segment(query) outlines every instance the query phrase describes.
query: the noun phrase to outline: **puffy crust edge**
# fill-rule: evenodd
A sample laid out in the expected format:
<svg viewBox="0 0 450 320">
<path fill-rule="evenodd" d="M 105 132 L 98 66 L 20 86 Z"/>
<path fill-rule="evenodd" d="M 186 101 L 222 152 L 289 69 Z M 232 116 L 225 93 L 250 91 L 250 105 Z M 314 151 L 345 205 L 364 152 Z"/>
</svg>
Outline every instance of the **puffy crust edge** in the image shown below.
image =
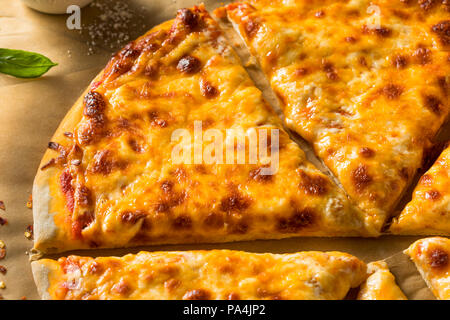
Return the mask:
<svg viewBox="0 0 450 320">
<path fill-rule="evenodd" d="M 53 217 L 56 213 L 51 213 L 50 210 L 51 203 L 53 198 L 51 194 L 49 179 L 60 173 L 61 168 L 49 168 L 45 170 L 39 169 L 55 156 L 54 151 L 48 150 L 44 154 L 34 180 L 32 193 L 33 203 L 34 239 L 33 255 L 31 257 L 32 260 L 42 256 L 43 253 L 66 251 L 58 249 L 68 244 L 60 243 L 56 247 L 54 243 L 61 241 L 58 238 L 59 228 L 55 223 Z M 61 122 L 50 141 L 64 141 L 64 132 L 72 132 L 75 127 L 82 118 L 84 97 L 88 92 L 91 86 L 90 84 L 87 89 L 82 94 L 71 108 Z M 99 80 L 103 72 L 103 70 L 92 80 L 94 82 Z"/>
<path fill-rule="evenodd" d="M 45 263 L 41 261 L 35 261 L 31 263 L 32 273 L 38 292 L 42 300 L 50 300 L 52 299 L 48 290 L 50 286 L 49 273 L 50 275 L 51 270 Z"/>
</svg>

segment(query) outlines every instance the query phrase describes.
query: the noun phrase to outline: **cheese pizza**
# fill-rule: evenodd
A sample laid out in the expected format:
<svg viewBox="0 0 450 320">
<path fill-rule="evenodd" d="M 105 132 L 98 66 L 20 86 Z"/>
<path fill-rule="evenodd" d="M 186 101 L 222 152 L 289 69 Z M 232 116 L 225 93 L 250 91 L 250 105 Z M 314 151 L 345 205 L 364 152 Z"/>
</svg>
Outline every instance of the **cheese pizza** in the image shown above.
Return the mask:
<svg viewBox="0 0 450 320">
<path fill-rule="evenodd" d="M 395 234 L 446 235 L 450 235 L 450 144 L 443 152 L 434 164 L 421 178 L 414 191 L 412 200 L 408 203 L 399 216 L 393 220 L 390 231 Z"/>
<path fill-rule="evenodd" d="M 450 300 L 450 239 L 439 237 L 434 237 L 430 238 L 424 238 L 413 243 L 405 252 L 411 259 L 414 263 L 430 289 L 437 298 L 443 300 Z"/>
<path fill-rule="evenodd" d="M 361 285 L 360 290 L 357 297 L 358 300 L 408 300 L 404 294 L 395 282 L 395 278 L 393 274 L 389 271 L 387 264 L 383 261 L 377 261 L 367 264 L 367 270 L 369 275 L 366 281 Z"/>
<path fill-rule="evenodd" d="M 312 144 L 317 154 L 337 177 L 350 197 L 366 212 L 366 223 L 378 232 L 426 156 L 425 152 L 449 113 L 450 58 L 449 17 L 449 5 L 447 1 L 354 0 L 350 1 L 322 0 L 318 1 L 296 0 L 252 0 L 247 2 L 231 4 L 215 12 L 220 19 L 228 16 L 259 63 L 280 103 L 288 127 L 295 131 Z"/>
<path fill-rule="evenodd" d="M 54 252 L 84 248 L 124 247 L 148 244 L 210 242 L 222 242 L 249 239 L 268 239 L 295 236 L 365 236 L 375 234 L 365 229 L 363 214 L 329 178 L 308 162 L 304 153 L 281 128 L 280 121 L 263 99 L 262 94 L 253 84 L 233 51 L 226 43 L 218 27 L 201 5 L 179 11 L 175 20 L 164 23 L 128 45 L 116 55 L 66 116 L 52 140 L 35 180 L 33 192 L 34 209 L 35 251 Z M 243 150 L 244 161 L 227 162 L 230 149 L 232 153 Z M 252 162 L 252 144 L 260 148 Z M 273 163 L 278 165 L 270 172 Z M 218 161 L 223 154 L 223 163 Z"/>
<path fill-rule="evenodd" d="M 201 300 L 218 299 L 222 300 L 273 299 L 335 300 L 344 298 L 349 290 L 358 286 L 366 278 L 366 265 L 354 256 L 338 252 L 304 252 L 289 254 L 261 254 L 224 250 L 206 251 L 162 252 L 141 252 L 135 255 L 130 254 L 123 257 L 105 257 L 95 258 L 71 256 L 57 260 L 43 259 L 32 263 L 33 274 L 42 299 L 114 299 Z"/>
</svg>

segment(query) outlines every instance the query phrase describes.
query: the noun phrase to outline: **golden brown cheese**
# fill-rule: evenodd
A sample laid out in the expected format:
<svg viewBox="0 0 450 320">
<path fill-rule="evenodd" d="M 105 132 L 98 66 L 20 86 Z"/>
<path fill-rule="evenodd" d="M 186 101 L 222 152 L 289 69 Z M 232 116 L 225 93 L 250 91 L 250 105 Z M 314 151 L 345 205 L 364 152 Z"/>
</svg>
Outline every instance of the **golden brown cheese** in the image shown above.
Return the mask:
<svg viewBox="0 0 450 320">
<path fill-rule="evenodd" d="M 351 1 L 324 0 L 320 1 L 295 0 L 283 1 L 255 0 L 227 5 L 226 12 L 252 53 L 258 60 L 281 104 L 287 125 L 311 143 L 319 156 L 338 178 L 348 194 L 367 213 L 366 224 L 376 230 L 380 230 L 384 222 L 422 162 L 424 151 L 447 117 L 449 110 L 450 61 L 449 42 L 450 15 L 448 1 L 355 0 Z M 224 15 L 224 8 L 217 11 L 219 17 Z"/>
<path fill-rule="evenodd" d="M 309 163 L 301 150 L 281 128 L 280 122 L 240 64 L 237 56 L 225 42 L 216 24 L 202 7 L 179 10 L 176 20 L 158 26 L 120 51 L 91 85 L 84 97 L 75 105 L 59 128 L 42 162 L 44 170 L 38 172 L 34 186 L 35 249 L 45 252 L 85 248 L 133 246 L 143 244 L 200 242 L 219 242 L 261 238 L 279 238 L 298 235 L 311 236 L 373 235 L 364 229 L 363 214 L 349 202 L 344 193 L 327 177 Z M 194 123 L 201 119 L 203 129 L 215 129 L 228 139 L 226 129 L 242 130 L 247 160 L 249 155 L 249 137 L 252 131 L 259 136 L 266 132 L 269 139 L 273 130 L 279 130 L 279 168 L 275 175 L 264 176 L 260 173 L 268 157 L 260 158 L 256 164 L 180 164 L 172 162 L 172 152 L 181 140 L 172 141 L 171 137 L 176 129 L 185 129 L 194 137 Z M 199 146 L 205 148 L 212 143 L 205 140 L 201 142 L 182 141 L 191 150 Z M 192 163 L 195 159 L 192 154 L 186 158 Z M 241 143 L 235 143 L 235 149 L 243 148 Z"/>
<path fill-rule="evenodd" d="M 414 191 L 412 200 L 408 203 L 399 216 L 395 218 L 389 230 L 394 234 L 423 235 L 430 234 L 443 235 L 450 235 L 450 146 L 448 146 L 434 164 L 421 178 Z"/>
<path fill-rule="evenodd" d="M 406 296 L 403 293 L 396 283 L 394 275 L 389 271 L 387 264 L 383 261 L 377 261 L 367 264 L 367 270 L 369 275 L 365 282 L 361 286 L 357 299 L 360 300 L 407 300 Z"/>
<path fill-rule="evenodd" d="M 162 252 L 141 252 L 136 255 L 127 255 L 123 257 L 110 257 L 92 258 L 71 256 L 57 260 L 44 259 L 32 263 L 33 273 L 42 297 L 46 299 L 163 299 L 206 300 L 213 299 L 230 300 L 243 299 L 325 299 L 330 300 L 343 299 L 351 288 L 357 287 L 366 278 L 366 265 L 354 256 L 338 252 L 304 252 L 289 254 L 261 254 L 224 250 L 206 251 Z"/>
<path fill-rule="evenodd" d="M 430 289 L 437 298 L 443 300 L 450 300 L 450 239 L 439 237 L 434 237 L 430 238 L 424 238 L 413 243 L 404 253 L 410 257 L 414 263 Z"/>
</svg>

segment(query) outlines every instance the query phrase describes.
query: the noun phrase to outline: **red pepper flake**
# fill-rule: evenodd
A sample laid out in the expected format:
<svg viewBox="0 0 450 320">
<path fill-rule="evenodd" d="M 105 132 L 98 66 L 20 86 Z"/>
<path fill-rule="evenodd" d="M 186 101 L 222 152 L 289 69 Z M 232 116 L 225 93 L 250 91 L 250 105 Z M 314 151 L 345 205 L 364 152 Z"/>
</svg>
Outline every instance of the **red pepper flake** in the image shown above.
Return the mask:
<svg viewBox="0 0 450 320">
<path fill-rule="evenodd" d="M 5 211 L 6 209 L 4 202 L 0 200 L 0 209 Z"/>
<path fill-rule="evenodd" d="M 26 238 L 30 240 L 33 239 L 33 225 L 29 225 L 29 227 L 28 225 L 24 234 Z"/>
<path fill-rule="evenodd" d="M 0 251 L 0 260 L 5 258 L 6 254 L 6 250 L 5 248 L 1 248 Z"/>
<path fill-rule="evenodd" d="M 30 193 L 29 198 L 26 205 L 28 207 L 26 208 L 32 209 L 32 193 L 31 195 Z"/>
<path fill-rule="evenodd" d="M 21 299 L 22 300 L 27 300 L 26 296 L 22 296 Z"/>
<path fill-rule="evenodd" d="M 0 226 L 2 226 L 8 223 L 7 219 L 0 217 Z"/>
<path fill-rule="evenodd" d="M 0 274 L 1 272 L 4 276 L 7 272 L 7 268 L 1 265 L 0 266 Z"/>
</svg>

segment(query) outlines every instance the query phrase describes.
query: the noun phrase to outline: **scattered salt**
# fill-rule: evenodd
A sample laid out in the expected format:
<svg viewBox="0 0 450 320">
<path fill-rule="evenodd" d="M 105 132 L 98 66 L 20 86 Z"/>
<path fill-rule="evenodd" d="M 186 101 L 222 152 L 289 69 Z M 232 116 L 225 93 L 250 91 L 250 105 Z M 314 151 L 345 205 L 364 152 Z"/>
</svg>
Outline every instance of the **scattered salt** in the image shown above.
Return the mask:
<svg viewBox="0 0 450 320">
<path fill-rule="evenodd" d="M 137 35 L 144 32 L 147 28 L 145 16 L 146 11 L 144 7 L 140 7 L 138 12 L 132 8 L 125 1 L 105 0 L 97 0 L 90 4 L 90 7 L 99 12 L 92 21 L 82 24 L 82 28 L 80 32 L 83 36 L 87 38 L 88 55 L 94 54 L 101 48 L 109 50 L 117 50 L 123 46 L 132 39 L 131 33 L 139 32 Z"/>
</svg>

